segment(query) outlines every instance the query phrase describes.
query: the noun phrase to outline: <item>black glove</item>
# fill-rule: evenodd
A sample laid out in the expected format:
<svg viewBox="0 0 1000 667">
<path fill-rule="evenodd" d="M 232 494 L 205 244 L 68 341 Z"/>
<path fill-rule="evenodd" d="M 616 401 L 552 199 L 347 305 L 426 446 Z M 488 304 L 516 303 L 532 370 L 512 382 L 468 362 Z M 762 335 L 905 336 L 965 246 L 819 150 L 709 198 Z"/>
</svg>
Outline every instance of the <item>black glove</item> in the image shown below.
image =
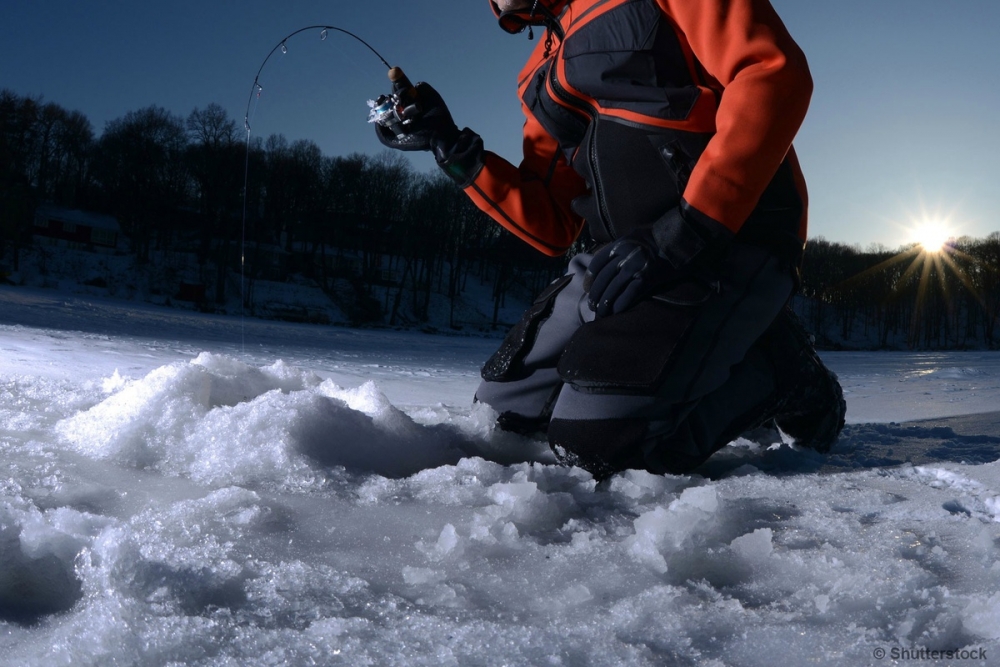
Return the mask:
<svg viewBox="0 0 1000 667">
<path fill-rule="evenodd" d="M 379 123 L 375 124 L 377 138 L 384 145 L 390 148 L 407 151 L 432 150 L 432 140 L 447 143 L 454 142 L 459 132 L 446 105 L 438 92 L 428 84 L 422 82 L 415 85 L 420 113 L 405 126 L 406 133 L 398 137 L 391 129 Z"/>
<path fill-rule="evenodd" d="M 695 279 L 708 281 L 734 235 L 727 228 L 707 218 L 705 223 L 689 221 L 682 213 L 682 207 L 704 218 L 683 204 L 669 211 L 651 226 L 638 228 L 602 247 L 593 257 L 584 276 L 584 288 L 589 291 L 588 306 L 600 317 L 620 313 L 672 283 Z"/>
<path fill-rule="evenodd" d="M 482 166 L 483 145 L 480 136 L 467 128 L 459 131 L 441 95 L 429 84 L 422 82 L 415 85 L 419 107 L 422 112 L 405 127 L 406 133 L 399 137 L 389 128 L 376 122 L 375 127 L 377 137 L 382 144 L 390 148 L 407 151 L 425 150 L 432 151 L 439 166 L 461 187 L 465 187 L 474 180 Z"/>
</svg>

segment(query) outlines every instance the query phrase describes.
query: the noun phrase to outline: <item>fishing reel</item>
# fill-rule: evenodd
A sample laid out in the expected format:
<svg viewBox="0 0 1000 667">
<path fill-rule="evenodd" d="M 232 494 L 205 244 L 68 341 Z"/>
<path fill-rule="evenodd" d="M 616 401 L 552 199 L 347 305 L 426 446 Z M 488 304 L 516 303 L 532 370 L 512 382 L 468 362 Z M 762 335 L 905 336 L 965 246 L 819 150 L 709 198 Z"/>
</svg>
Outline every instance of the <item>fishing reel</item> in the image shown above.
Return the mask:
<svg viewBox="0 0 1000 667">
<path fill-rule="evenodd" d="M 388 129 L 398 138 L 403 138 L 407 133 L 407 128 L 422 112 L 416 89 L 399 67 L 389 69 L 389 78 L 392 83 L 392 93 L 385 95 L 381 95 L 375 100 L 369 100 L 370 111 L 368 118 L 368 123 L 376 123 Z"/>
</svg>

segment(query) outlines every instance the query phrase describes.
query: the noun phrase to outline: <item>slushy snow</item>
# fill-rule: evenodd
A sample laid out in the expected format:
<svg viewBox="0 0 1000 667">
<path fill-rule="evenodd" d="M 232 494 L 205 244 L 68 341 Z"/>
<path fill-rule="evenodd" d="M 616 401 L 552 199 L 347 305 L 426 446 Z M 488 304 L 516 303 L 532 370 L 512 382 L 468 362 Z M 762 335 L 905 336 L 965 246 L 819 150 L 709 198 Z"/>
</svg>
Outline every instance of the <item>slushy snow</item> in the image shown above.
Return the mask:
<svg viewBox="0 0 1000 667">
<path fill-rule="evenodd" d="M 543 441 L 497 432 L 490 408 L 472 403 L 480 365 L 499 341 L 243 321 L 0 286 L 0 665 L 653 665 L 894 664 L 874 658 L 878 649 L 961 650 L 986 657 L 937 664 L 998 664 L 1000 638 L 1000 418 L 985 413 L 1000 406 L 1000 356 L 995 353 L 823 354 L 845 385 L 850 423 L 829 457 L 798 450 L 770 431 L 735 441 L 695 474 L 669 477 L 628 470 L 598 487 L 586 471 L 557 466 Z"/>
</svg>

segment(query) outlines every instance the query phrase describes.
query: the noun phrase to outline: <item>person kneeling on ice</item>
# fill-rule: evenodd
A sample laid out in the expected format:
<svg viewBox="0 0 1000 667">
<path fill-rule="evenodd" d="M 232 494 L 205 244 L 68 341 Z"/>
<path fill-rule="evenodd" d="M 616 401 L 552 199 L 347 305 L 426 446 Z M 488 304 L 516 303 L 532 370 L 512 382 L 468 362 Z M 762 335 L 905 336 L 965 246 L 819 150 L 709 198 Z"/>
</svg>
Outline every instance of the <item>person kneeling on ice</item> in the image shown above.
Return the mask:
<svg viewBox="0 0 1000 667">
<path fill-rule="evenodd" d="M 437 162 L 481 209 L 529 245 L 553 257 L 566 252 L 585 226 L 599 245 L 594 253 L 573 256 L 566 274 L 542 292 L 485 365 L 476 399 L 495 408 L 501 428 L 524 433 L 544 431 L 561 462 L 582 466 L 600 480 L 629 467 L 667 474 L 688 472 L 745 431 L 774 423 L 798 444 L 824 452 L 835 442 L 844 423 L 845 403 L 837 377 L 824 366 L 787 302 L 796 288 L 806 232 L 806 187 L 791 143 L 805 115 L 813 86 L 806 60 L 767 0 L 493 0 L 490 4 L 503 29 L 512 33 L 535 27 L 546 31 L 520 75 L 518 90 L 525 116 L 523 161 L 516 167 L 486 149 L 471 129 L 458 129 L 440 95 L 426 82 L 412 88 L 418 112 L 403 126 L 376 125 L 378 139 L 391 148 L 432 151 Z"/>
</svg>

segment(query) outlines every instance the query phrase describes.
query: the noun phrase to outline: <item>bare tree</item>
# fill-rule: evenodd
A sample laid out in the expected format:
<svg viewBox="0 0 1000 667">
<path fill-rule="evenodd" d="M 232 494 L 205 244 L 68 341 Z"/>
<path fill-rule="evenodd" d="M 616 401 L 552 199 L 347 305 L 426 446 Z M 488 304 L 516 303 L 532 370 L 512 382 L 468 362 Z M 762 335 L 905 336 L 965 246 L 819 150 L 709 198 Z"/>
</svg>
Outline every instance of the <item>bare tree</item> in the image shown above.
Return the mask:
<svg viewBox="0 0 1000 667">
<path fill-rule="evenodd" d="M 98 157 L 95 170 L 109 208 L 116 212 L 125 232 L 130 236 L 136 256 L 140 262 L 148 261 L 151 244 L 167 231 L 170 214 L 185 202 L 188 194 L 189 177 L 184 159 L 187 143 L 185 124 L 182 119 L 159 107 L 151 106 L 109 122 L 98 144 Z"/>
</svg>

